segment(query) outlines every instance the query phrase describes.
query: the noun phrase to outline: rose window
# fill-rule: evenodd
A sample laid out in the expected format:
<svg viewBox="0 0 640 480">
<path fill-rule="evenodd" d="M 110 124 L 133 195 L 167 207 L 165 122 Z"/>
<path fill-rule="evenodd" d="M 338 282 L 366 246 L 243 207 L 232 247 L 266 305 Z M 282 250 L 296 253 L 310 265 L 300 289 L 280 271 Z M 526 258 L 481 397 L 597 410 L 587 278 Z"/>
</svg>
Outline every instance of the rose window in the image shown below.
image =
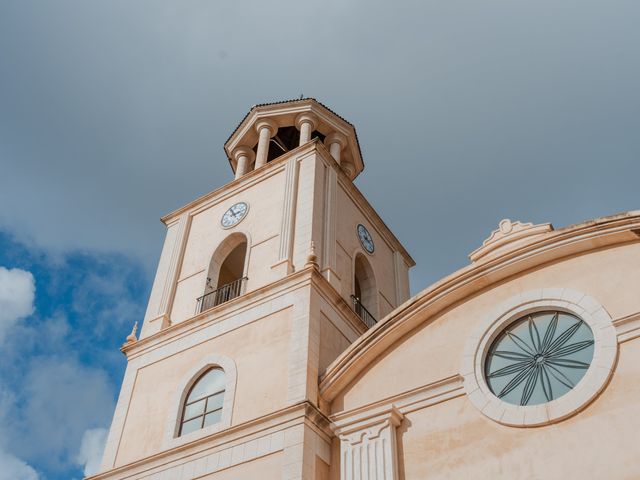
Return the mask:
<svg viewBox="0 0 640 480">
<path fill-rule="evenodd" d="M 545 311 L 527 315 L 515 321 L 499 334 L 488 351 L 485 362 L 485 377 L 488 385 L 494 395 L 506 402 L 517 405 L 534 405 L 548 402 L 560 397 L 575 387 L 587 371 L 593 358 L 594 346 L 594 338 L 592 330 L 583 320 L 571 314 L 558 311 Z"/>
</svg>

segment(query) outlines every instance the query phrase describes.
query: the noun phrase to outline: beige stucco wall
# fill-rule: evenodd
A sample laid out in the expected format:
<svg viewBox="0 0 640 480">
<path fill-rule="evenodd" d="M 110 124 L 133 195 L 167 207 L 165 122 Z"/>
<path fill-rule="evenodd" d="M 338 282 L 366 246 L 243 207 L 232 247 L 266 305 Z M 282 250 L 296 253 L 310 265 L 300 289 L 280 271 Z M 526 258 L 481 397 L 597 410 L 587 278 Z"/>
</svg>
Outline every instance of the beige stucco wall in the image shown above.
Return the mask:
<svg viewBox="0 0 640 480">
<path fill-rule="evenodd" d="M 360 207 L 348 193 L 344 185 L 339 185 L 338 192 L 338 217 L 336 239 L 339 245 L 339 263 L 342 281 L 341 292 L 344 298 L 348 301 L 353 291 L 354 260 L 357 252 L 363 253 L 374 271 L 378 292 L 378 319 L 383 317 L 398 305 L 396 298 L 396 280 L 394 274 L 393 248 L 385 241 L 380 230 L 372 220 Z M 375 247 L 374 255 L 370 255 L 364 251 L 359 241 L 356 230 L 358 224 L 363 224 L 371 233 Z M 405 266 L 405 276 L 409 270 Z"/>
<path fill-rule="evenodd" d="M 219 472 L 201 477 L 198 480 L 226 480 L 249 479 L 280 479 L 282 475 L 282 453 L 276 453 L 245 463 L 243 463 Z"/>
<path fill-rule="evenodd" d="M 291 309 L 286 309 L 237 329 L 140 369 L 137 375 L 115 464 L 121 465 L 161 451 L 167 423 L 178 419 L 168 419 L 184 376 L 211 354 L 228 356 L 235 361 L 237 369 L 237 383 L 233 409 L 232 426 L 283 408 L 286 404 L 289 342 L 291 337 Z"/>
<path fill-rule="evenodd" d="M 209 266 L 213 253 L 226 237 L 235 232 L 244 233 L 248 238 L 250 247 L 246 291 L 254 290 L 276 279 L 270 267 L 276 262 L 283 206 L 283 195 L 274 193 L 284 191 L 284 173 L 281 167 L 277 172 L 249 188 L 235 191 L 230 195 L 219 198 L 215 202 L 193 215 L 186 242 L 184 257 L 179 269 L 179 277 L 171 317 L 173 324 L 192 317 L 195 311 L 197 298 L 203 294 Z M 225 211 L 234 204 L 241 201 L 249 204 L 249 210 L 245 218 L 236 226 L 227 230 L 220 227 L 220 220 Z"/>
<path fill-rule="evenodd" d="M 434 318 L 427 319 L 423 325 L 402 339 L 376 359 L 355 381 L 341 392 L 332 405 L 332 412 L 347 410 L 371 403 L 372 399 L 381 399 L 413 389 L 459 373 L 461 358 L 467 338 L 494 307 L 517 293 L 540 288 L 570 288 L 590 295 L 603 305 L 613 319 L 632 314 L 640 310 L 640 298 L 631 286 L 640 284 L 640 243 L 636 243 L 612 248 L 598 250 L 571 258 L 521 274 L 498 285 L 492 286 Z"/>
<path fill-rule="evenodd" d="M 344 351 L 351 343 L 345 334 L 338 329 L 324 313 L 320 312 L 320 340 L 319 363 L 319 371 L 324 371 L 328 365 Z"/>
<path fill-rule="evenodd" d="M 227 237 L 236 232 L 244 234 L 248 239 L 246 292 L 254 291 L 304 267 L 313 240 L 320 265 L 325 269 L 328 263 L 335 271 L 330 281 L 348 303 L 353 292 L 354 259 L 357 252 L 364 253 L 374 272 L 378 289 L 376 315 L 379 320 L 408 297 L 408 271 L 411 260 L 402 253 L 402 248 L 363 197 L 345 176 L 323 146 L 313 142 L 300 150 L 275 160 L 263 169 L 245 177 L 235 185 L 231 184 L 207 195 L 165 218 L 168 229 L 142 330 L 142 338 L 156 333 L 167 326 L 185 321 L 196 314 L 197 298 L 203 295 L 212 255 Z M 248 213 L 238 224 L 228 229 L 221 228 L 220 220 L 225 211 L 234 204 L 242 201 L 249 205 Z M 356 227 L 360 223 L 364 224 L 372 235 L 375 245 L 375 254 L 365 254 L 358 240 Z"/>
<path fill-rule="evenodd" d="M 640 471 L 637 443 L 640 426 L 640 341 L 636 340 L 621 344 L 619 361 L 610 384 L 596 400 L 580 413 L 558 424 L 535 428 L 516 428 L 503 426 L 485 417 L 464 396 L 408 414 L 398 429 L 398 448 L 401 478 L 412 479 L 507 478 L 528 479 L 609 479 L 638 478 Z"/>
</svg>

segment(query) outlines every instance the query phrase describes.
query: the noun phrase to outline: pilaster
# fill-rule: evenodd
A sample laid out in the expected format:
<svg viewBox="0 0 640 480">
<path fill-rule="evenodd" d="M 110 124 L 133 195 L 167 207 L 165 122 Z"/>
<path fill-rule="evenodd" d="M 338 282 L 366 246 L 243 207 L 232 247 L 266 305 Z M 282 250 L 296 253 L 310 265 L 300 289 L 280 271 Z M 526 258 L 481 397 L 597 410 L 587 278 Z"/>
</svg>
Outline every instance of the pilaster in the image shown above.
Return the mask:
<svg viewBox="0 0 640 480">
<path fill-rule="evenodd" d="M 341 471 L 341 480 L 395 480 L 399 479 L 398 470 L 396 432 L 396 427 L 401 423 L 403 416 L 395 407 L 391 406 L 385 409 L 362 413 L 353 417 L 343 419 L 334 423 L 334 430 L 340 439 Z"/>
<path fill-rule="evenodd" d="M 289 274 L 293 272 L 293 247 L 297 206 L 297 199 L 299 172 L 299 163 L 298 158 L 293 157 L 287 161 L 285 169 L 285 188 L 283 206 L 283 212 L 280 233 L 280 243 L 277 263 L 271 267 L 275 270 L 282 276 Z"/>
<path fill-rule="evenodd" d="M 337 216 L 337 171 L 333 168 L 327 166 L 327 172 L 325 186 L 324 236 L 322 254 L 322 273 L 332 286 L 339 292 L 341 292 L 341 281 L 337 273 L 336 242 Z"/>
<path fill-rule="evenodd" d="M 182 262 L 191 219 L 186 211 L 172 222 L 167 225 L 167 232 L 159 263 L 140 335 L 140 339 L 147 337 L 170 325 L 170 314 L 173 304 L 180 266 Z"/>
</svg>

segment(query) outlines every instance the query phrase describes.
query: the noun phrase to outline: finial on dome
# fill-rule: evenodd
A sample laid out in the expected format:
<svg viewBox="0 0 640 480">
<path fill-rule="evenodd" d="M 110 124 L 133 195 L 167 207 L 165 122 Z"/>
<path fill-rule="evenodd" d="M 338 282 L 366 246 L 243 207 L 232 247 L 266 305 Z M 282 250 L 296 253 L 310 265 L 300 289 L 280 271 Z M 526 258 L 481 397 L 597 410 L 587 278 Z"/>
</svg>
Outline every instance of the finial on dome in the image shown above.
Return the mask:
<svg viewBox="0 0 640 480">
<path fill-rule="evenodd" d="M 319 265 L 317 261 L 318 259 L 316 252 L 315 245 L 313 241 L 313 239 L 310 243 L 310 247 L 308 256 L 307 257 L 307 261 L 305 265 L 305 267 L 314 267 L 315 269 L 319 269 Z"/>
</svg>

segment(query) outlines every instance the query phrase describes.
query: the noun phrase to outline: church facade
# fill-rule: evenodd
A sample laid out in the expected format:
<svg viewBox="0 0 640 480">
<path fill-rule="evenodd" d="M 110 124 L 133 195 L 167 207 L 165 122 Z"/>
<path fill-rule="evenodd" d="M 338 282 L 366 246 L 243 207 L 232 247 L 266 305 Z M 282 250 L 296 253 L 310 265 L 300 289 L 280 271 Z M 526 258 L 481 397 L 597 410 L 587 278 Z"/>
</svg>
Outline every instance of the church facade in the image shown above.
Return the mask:
<svg viewBox="0 0 640 480">
<path fill-rule="evenodd" d="M 162 218 L 168 229 L 140 335 L 134 330 L 123 346 L 127 366 L 99 472 L 90 479 L 207 480 L 247 479 L 364 480 L 488 478 L 639 478 L 638 443 L 640 424 L 640 212 L 630 212 L 562 228 L 503 220 L 478 249 L 470 254 L 470 264 L 410 298 L 408 272 L 415 262 L 352 182 L 365 168 L 354 126 L 313 98 L 254 106 L 226 142 L 225 149 L 236 179 Z"/>
</svg>

